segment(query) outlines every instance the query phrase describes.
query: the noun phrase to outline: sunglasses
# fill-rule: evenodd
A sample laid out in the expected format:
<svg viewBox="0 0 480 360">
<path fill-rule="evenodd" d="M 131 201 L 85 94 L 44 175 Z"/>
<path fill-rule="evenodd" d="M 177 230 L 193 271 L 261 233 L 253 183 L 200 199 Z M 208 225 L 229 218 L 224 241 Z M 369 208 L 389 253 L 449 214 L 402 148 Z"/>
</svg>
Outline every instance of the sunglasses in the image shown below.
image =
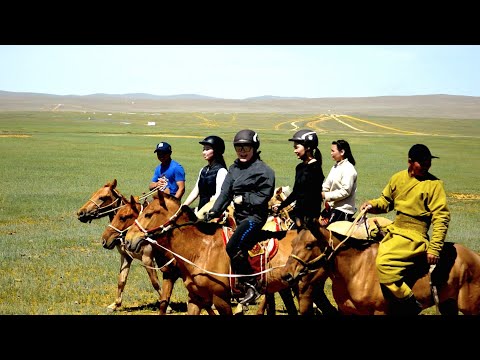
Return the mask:
<svg viewBox="0 0 480 360">
<path fill-rule="evenodd" d="M 234 147 L 237 152 L 247 152 L 251 151 L 252 147 L 253 146 L 247 145 L 235 145 Z"/>
</svg>

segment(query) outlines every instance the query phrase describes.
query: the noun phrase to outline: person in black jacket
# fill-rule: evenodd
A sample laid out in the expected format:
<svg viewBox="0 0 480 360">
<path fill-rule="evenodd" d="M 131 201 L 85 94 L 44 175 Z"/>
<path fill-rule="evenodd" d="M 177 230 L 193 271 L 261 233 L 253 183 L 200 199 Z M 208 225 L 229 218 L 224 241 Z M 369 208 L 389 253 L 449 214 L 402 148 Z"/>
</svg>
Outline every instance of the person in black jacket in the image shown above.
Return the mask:
<svg viewBox="0 0 480 360">
<path fill-rule="evenodd" d="M 299 230 L 301 223 L 307 223 L 320 217 L 322 202 L 322 184 L 325 178 L 322 168 L 322 156 L 318 146 L 318 139 L 317 134 L 313 131 L 308 129 L 304 129 L 296 132 L 293 137 L 288 140 L 293 142 L 293 150 L 298 159 L 302 161 L 296 166 L 295 173 L 295 182 L 292 191 L 288 197 L 279 204 L 273 205 L 272 210 L 277 213 L 289 205 L 296 200 L 294 211 L 295 222 Z"/>
<path fill-rule="evenodd" d="M 260 144 L 258 135 L 254 130 L 246 129 L 238 132 L 235 136 L 233 142 L 237 158 L 229 168 L 220 193 L 211 210 L 205 216 L 205 220 L 209 221 L 219 217 L 233 201 L 234 207 L 234 216 L 237 226 L 226 246 L 226 250 L 230 258 L 232 271 L 236 274 L 248 275 L 253 273 L 248 258 L 248 251 L 260 240 L 260 234 L 267 219 L 269 210 L 268 203 L 273 196 L 275 187 L 275 173 L 269 166 L 260 159 L 260 151 L 258 151 Z M 238 278 L 240 290 L 244 291 L 245 295 L 239 303 L 243 305 L 253 304 L 260 297 L 256 276 L 243 276 Z"/>
</svg>

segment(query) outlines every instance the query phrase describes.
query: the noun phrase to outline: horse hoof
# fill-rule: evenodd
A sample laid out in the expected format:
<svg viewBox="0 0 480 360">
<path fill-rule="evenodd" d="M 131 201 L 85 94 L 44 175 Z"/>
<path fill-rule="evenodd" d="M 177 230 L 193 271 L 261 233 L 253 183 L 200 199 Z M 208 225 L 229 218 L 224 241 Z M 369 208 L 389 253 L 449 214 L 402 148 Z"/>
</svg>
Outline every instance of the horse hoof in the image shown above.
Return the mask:
<svg viewBox="0 0 480 360">
<path fill-rule="evenodd" d="M 116 307 L 115 303 L 112 304 L 107 307 L 107 312 L 110 313 L 114 312 L 117 308 L 117 305 Z"/>
</svg>

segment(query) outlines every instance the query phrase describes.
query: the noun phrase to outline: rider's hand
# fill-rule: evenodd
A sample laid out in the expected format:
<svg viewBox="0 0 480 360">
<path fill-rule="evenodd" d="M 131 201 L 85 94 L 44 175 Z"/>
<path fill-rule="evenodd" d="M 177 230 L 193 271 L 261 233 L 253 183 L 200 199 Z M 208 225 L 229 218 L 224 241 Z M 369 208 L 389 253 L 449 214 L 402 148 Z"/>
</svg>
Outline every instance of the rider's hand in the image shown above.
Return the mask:
<svg viewBox="0 0 480 360">
<path fill-rule="evenodd" d="M 243 203 L 243 199 L 242 195 L 238 195 L 234 197 L 233 202 L 238 205 L 241 205 Z"/>
<path fill-rule="evenodd" d="M 360 210 L 363 211 L 367 212 L 372 209 L 372 205 L 367 201 L 368 202 L 365 202 L 361 205 Z"/>
</svg>

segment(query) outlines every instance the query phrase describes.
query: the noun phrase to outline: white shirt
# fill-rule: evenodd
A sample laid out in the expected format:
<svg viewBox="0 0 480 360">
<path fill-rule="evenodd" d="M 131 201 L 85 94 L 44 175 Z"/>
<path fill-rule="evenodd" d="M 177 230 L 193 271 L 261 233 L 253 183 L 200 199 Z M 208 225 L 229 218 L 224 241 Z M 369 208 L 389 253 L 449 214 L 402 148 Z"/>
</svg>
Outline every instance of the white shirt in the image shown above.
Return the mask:
<svg viewBox="0 0 480 360">
<path fill-rule="evenodd" d="M 325 199 L 333 209 L 337 209 L 349 214 L 354 214 L 356 211 L 355 202 L 355 198 L 357 187 L 357 172 L 354 166 L 346 159 L 344 159 L 334 165 L 331 169 L 327 177 L 324 181 L 322 187 L 325 197 Z"/>
</svg>

